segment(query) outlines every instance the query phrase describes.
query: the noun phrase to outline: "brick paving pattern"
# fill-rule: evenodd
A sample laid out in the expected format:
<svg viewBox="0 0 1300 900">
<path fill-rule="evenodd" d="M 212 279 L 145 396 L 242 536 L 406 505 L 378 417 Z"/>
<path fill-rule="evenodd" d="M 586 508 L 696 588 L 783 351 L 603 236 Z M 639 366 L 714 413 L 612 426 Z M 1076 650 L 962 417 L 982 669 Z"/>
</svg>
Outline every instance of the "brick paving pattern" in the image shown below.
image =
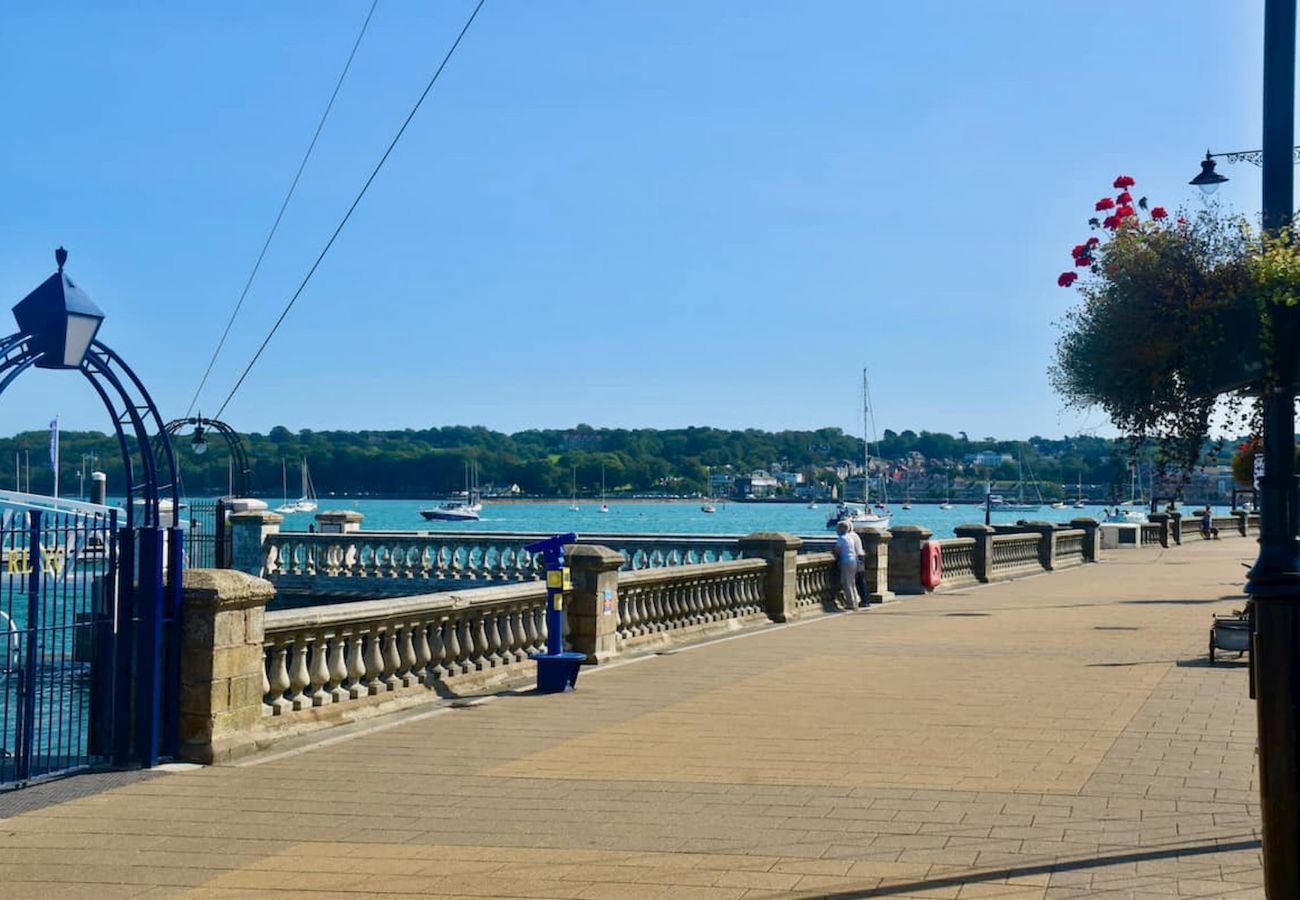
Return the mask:
<svg viewBox="0 0 1300 900">
<path fill-rule="evenodd" d="M 244 765 L 162 775 L 0 819 L 0 897 L 147 897 L 384 896 L 615 898 L 899 897 L 1000 898 L 1262 897 L 1253 711 L 1244 663 L 1207 664 L 1209 614 L 1241 606 L 1240 583 L 1255 542 L 1225 541 L 1110 555 L 1104 564 L 820 619 L 585 673 L 578 693 L 556 696 L 514 696 L 431 715 Z"/>
</svg>

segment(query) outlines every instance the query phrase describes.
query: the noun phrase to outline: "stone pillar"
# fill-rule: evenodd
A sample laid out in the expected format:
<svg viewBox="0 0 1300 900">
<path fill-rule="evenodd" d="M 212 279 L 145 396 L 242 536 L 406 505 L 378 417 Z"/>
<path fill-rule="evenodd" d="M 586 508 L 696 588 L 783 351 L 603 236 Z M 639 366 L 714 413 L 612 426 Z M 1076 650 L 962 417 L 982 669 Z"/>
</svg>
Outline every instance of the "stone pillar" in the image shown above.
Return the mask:
<svg viewBox="0 0 1300 900">
<path fill-rule="evenodd" d="M 1022 532 L 1029 533 L 1037 533 L 1039 537 L 1038 555 L 1040 564 L 1045 571 L 1050 571 L 1054 570 L 1056 545 L 1054 539 L 1055 525 L 1050 522 L 1038 520 L 1021 522 Z"/>
<path fill-rule="evenodd" d="M 865 578 L 868 597 L 864 598 L 868 603 L 876 604 L 890 601 L 895 597 L 890 585 L 890 545 L 893 535 L 887 530 L 868 528 L 855 528 L 863 543 L 865 552 Z"/>
<path fill-rule="evenodd" d="M 765 605 L 767 614 L 773 622 L 784 622 L 794 618 L 796 609 L 797 581 L 796 569 L 798 550 L 802 544 L 802 539 L 781 532 L 757 532 L 741 537 L 739 542 L 743 558 L 763 558 L 768 564 L 765 592 Z"/>
<path fill-rule="evenodd" d="M 954 529 L 955 535 L 960 538 L 974 538 L 976 542 L 972 554 L 972 569 L 975 576 L 980 582 L 987 583 L 990 579 L 992 556 L 992 538 L 996 531 L 993 527 L 981 524 L 963 524 Z"/>
<path fill-rule="evenodd" d="M 274 588 L 267 582 L 235 570 L 188 569 L 184 571 L 179 703 L 180 759 L 205 764 L 225 762 L 256 749 L 256 732 L 262 718 L 264 665 L 263 644 L 265 607 L 274 595 Z"/>
<path fill-rule="evenodd" d="M 231 535 L 232 554 L 231 568 L 255 576 L 264 575 L 265 563 L 264 541 L 268 535 L 278 534 L 283 515 L 264 510 L 249 510 L 231 515 L 228 519 Z"/>
<path fill-rule="evenodd" d="M 1095 562 L 1099 559 L 1100 547 L 1100 523 L 1095 519 L 1088 517 L 1080 517 L 1071 520 L 1069 524 L 1071 528 L 1084 530 L 1085 534 L 1083 540 L 1083 557 L 1086 562 Z"/>
<path fill-rule="evenodd" d="M 1182 541 L 1182 527 L 1181 523 L 1182 515 L 1179 511 L 1169 512 L 1169 532 L 1172 542 L 1176 545 L 1181 545 Z"/>
<path fill-rule="evenodd" d="M 567 546 L 565 554 L 573 585 L 566 610 L 569 641 L 573 650 L 587 654 L 587 663 L 600 664 L 618 656 L 617 635 L 619 614 L 618 573 L 625 560 L 621 553 L 604 546 L 579 544 Z"/>
<path fill-rule="evenodd" d="M 1148 519 L 1151 523 L 1160 525 L 1160 543 L 1162 547 L 1168 548 L 1170 543 L 1170 518 L 1168 513 L 1148 513 Z"/>
<path fill-rule="evenodd" d="M 932 531 L 921 526 L 909 525 L 902 525 L 891 528 L 892 541 L 889 549 L 890 563 L 888 576 L 890 589 L 899 594 L 923 594 L 929 590 L 922 585 L 920 578 L 921 556 L 921 545 L 932 536 Z"/>
<path fill-rule="evenodd" d="M 364 518 L 363 514 L 354 510 L 325 510 L 317 513 L 314 518 L 317 524 L 317 532 L 325 534 L 341 534 L 352 533 L 360 531 L 360 524 Z"/>
</svg>

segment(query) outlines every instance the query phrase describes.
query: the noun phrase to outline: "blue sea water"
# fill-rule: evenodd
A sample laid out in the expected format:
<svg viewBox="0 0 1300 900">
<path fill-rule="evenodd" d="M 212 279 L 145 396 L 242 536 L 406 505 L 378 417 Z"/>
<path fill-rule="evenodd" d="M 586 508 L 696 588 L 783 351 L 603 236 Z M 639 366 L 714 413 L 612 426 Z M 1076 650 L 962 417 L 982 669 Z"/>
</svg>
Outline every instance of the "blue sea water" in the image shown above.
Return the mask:
<svg viewBox="0 0 1300 900">
<path fill-rule="evenodd" d="M 757 531 L 781 531 L 798 535 L 826 536 L 826 521 L 835 504 L 820 504 L 812 510 L 806 504 L 717 502 L 714 514 L 703 513 L 700 501 L 609 501 L 609 513 L 600 513 L 598 501 L 578 501 L 579 511 L 570 511 L 568 502 L 485 502 L 479 521 L 459 522 L 425 521 L 418 510 L 436 505 L 427 500 L 388 500 L 337 498 L 321 498 L 319 510 L 354 510 L 365 515 L 360 528 L 370 531 L 461 530 L 469 531 L 676 534 L 745 534 Z M 910 511 L 894 506 L 892 525 L 912 524 L 927 527 L 938 537 L 951 537 L 953 528 L 964 523 L 984 523 L 984 509 L 967 502 L 945 511 L 937 505 L 915 504 Z M 992 524 L 1010 524 L 1022 519 L 1066 522 L 1081 515 L 1102 519 L 1102 505 L 1081 509 L 1053 509 L 1046 505 L 1036 511 L 993 511 Z M 313 513 L 293 513 L 286 515 L 282 531 L 306 531 L 313 520 Z"/>
</svg>

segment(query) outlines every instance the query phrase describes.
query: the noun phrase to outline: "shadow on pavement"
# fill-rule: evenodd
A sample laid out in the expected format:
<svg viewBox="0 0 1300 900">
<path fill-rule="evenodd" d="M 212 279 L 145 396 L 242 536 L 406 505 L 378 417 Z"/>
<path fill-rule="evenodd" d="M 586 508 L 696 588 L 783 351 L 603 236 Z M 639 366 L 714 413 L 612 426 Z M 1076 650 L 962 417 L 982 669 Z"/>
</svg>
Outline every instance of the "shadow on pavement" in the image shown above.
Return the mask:
<svg viewBox="0 0 1300 900">
<path fill-rule="evenodd" d="M 1017 867 L 881 886 L 873 889 L 820 894 L 816 896 L 832 898 L 878 897 L 924 891 L 935 891 L 976 883 L 1062 872 L 1076 871 L 1155 860 L 1201 856 L 1221 852 L 1260 849 L 1262 843 L 1257 838 L 1224 843 L 1210 842 L 1205 844 L 1130 852 L 1092 858 Z"/>
</svg>

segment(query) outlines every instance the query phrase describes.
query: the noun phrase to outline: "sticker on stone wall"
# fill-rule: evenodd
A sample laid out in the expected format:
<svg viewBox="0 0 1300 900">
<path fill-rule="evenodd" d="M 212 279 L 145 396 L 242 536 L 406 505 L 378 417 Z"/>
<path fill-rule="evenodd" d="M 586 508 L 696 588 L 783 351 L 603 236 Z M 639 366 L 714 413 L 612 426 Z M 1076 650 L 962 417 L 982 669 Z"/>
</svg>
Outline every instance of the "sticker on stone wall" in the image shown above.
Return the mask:
<svg viewBox="0 0 1300 900">
<path fill-rule="evenodd" d="M 603 615 L 612 615 L 614 610 L 614 602 L 613 591 L 610 589 L 604 589 L 603 594 Z"/>
</svg>

